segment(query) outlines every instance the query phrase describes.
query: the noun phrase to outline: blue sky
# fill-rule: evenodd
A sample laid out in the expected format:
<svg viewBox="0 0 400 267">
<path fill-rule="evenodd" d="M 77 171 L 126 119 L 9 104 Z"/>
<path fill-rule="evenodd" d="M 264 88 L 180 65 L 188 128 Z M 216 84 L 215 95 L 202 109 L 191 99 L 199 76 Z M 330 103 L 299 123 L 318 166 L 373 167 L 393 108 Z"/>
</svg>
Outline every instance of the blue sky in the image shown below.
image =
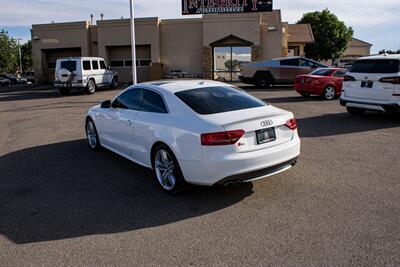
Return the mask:
<svg viewBox="0 0 400 267">
<path fill-rule="evenodd" d="M 376 52 L 381 49 L 390 49 L 395 50 L 400 49 L 400 0 L 301 0 L 274 0 L 274 9 L 281 9 L 283 20 L 293 24 L 306 12 L 320 10 L 328 8 L 355 31 L 354 37 L 364 40 L 373 44 L 372 52 Z M 90 14 L 94 14 L 95 19 L 99 19 L 101 12 L 105 14 L 105 19 L 125 17 L 129 17 L 129 0 L 65 0 L 61 1 L 55 0 L 2 0 L 0 11 L 0 29 L 6 29 L 14 38 L 30 39 L 30 25 L 40 23 L 85 20 L 89 19 Z M 157 16 L 161 18 L 180 18 L 180 0 L 135 0 L 136 17 Z"/>
</svg>

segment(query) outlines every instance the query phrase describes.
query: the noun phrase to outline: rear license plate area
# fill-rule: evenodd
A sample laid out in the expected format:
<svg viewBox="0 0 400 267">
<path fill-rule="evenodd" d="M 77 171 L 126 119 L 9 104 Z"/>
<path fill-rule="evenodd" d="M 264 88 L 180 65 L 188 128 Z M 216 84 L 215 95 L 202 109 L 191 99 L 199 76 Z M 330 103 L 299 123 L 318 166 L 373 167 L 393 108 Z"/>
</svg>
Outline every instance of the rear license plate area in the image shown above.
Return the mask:
<svg viewBox="0 0 400 267">
<path fill-rule="evenodd" d="M 364 88 L 372 88 L 373 86 L 373 82 L 371 81 L 362 81 L 361 83 L 361 87 Z"/>
<path fill-rule="evenodd" d="M 259 130 L 256 131 L 257 144 L 262 144 L 274 141 L 276 140 L 276 136 L 275 129 L 274 127 L 270 127 L 272 128 L 268 128 Z"/>
</svg>

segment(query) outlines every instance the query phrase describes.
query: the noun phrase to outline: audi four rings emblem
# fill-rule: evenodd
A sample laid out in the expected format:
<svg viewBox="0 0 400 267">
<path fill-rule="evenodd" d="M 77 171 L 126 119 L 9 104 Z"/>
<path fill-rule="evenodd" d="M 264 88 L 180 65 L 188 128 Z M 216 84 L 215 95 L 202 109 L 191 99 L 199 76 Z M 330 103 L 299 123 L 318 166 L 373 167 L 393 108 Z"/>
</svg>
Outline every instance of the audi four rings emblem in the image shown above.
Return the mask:
<svg viewBox="0 0 400 267">
<path fill-rule="evenodd" d="M 262 127 L 265 127 L 270 126 L 274 123 L 273 122 L 272 120 L 263 120 L 265 121 L 261 121 L 261 123 L 260 123 Z"/>
</svg>

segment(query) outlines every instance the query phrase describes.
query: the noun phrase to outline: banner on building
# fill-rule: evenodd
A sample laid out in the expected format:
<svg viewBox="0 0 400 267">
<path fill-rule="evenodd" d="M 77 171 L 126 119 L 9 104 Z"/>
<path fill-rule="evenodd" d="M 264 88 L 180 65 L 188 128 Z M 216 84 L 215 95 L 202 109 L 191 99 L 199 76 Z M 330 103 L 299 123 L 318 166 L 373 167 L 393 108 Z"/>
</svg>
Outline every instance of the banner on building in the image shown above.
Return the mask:
<svg viewBox="0 0 400 267">
<path fill-rule="evenodd" d="M 220 13 L 239 13 L 262 12 L 272 12 L 272 0 L 182 0 L 182 14 L 185 15 L 203 14 Z"/>
</svg>

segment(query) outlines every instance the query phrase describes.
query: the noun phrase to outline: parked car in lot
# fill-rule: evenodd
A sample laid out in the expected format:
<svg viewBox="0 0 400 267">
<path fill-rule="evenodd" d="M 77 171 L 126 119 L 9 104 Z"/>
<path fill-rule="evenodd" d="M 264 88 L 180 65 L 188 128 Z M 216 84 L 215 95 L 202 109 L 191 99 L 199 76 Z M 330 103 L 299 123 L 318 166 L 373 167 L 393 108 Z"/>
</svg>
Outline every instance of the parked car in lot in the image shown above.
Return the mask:
<svg viewBox="0 0 400 267">
<path fill-rule="evenodd" d="M 91 108 L 86 115 L 86 132 L 89 145 L 94 150 L 105 147 L 141 165 L 153 169 L 158 182 L 163 190 L 173 193 L 179 190 L 186 183 L 205 185 L 223 184 L 225 185 L 256 180 L 284 171 L 295 165 L 300 152 L 300 141 L 297 131 L 297 124 L 292 113 L 272 106 L 231 85 L 220 82 L 192 80 L 188 81 L 170 81 L 144 83 L 129 87 L 114 98 Z"/>
<path fill-rule="evenodd" d="M 255 85 L 259 88 L 266 88 L 276 84 L 293 84 L 296 76 L 309 73 L 317 68 L 327 68 L 327 66 L 307 58 L 301 57 L 285 57 L 271 60 L 259 61 L 247 64 L 243 67 L 240 78 L 242 82 Z"/>
<path fill-rule="evenodd" d="M 90 94 L 95 93 L 97 87 L 107 87 L 116 88 L 118 85 L 118 73 L 109 69 L 103 58 L 93 57 L 70 57 L 66 58 L 61 58 L 56 60 L 55 79 L 54 86 L 59 88 L 60 93 L 63 95 L 68 95 L 71 91 L 72 88 L 83 90 Z"/>
<path fill-rule="evenodd" d="M 21 77 L 27 80 L 28 83 L 34 83 L 35 81 L 34 71 L 26 71 L 25 73 L 24 71 Z"/>
<path fill-rule="evenodd" d="M 345 75 L 344 79 L 343 92 L 340 101 L 341 105 L 346 107 L 349 114 L 362 114 L 367 110 L 387 111 L 400 110 L 400 54 L 394 55 L 383 54 L 383 55 L 364 57 L 356 61 L 351 70 Z"/>
<path fill-rule="evenodd" d="M 9 85 L 24 84 L 28 83 L 27 82 L 26 79 L 22 78 L 19 78 L 13 74 L 0 74 L 0 78 L 4 80 L 8 79 L 9 81 Z"/>
<path fill-rule="evenodd" d="M 11 84 L 11 81 L 7 78 L 3 77 L 2 78 L 0 74 L 0 86 L 7 86 Z"/>
<path fill-rule="evenodd" d="M 299 94 L 303 96 L 318 95 L 327 100 L 331 100 L 341 95 L 343 80 L 345 73 L 349 70 L 340 68 L 321 68 L 315 70 L 309 74 L 301 75 L 297 76 L 295 80 L 294 87 Z"/>
</svg>

